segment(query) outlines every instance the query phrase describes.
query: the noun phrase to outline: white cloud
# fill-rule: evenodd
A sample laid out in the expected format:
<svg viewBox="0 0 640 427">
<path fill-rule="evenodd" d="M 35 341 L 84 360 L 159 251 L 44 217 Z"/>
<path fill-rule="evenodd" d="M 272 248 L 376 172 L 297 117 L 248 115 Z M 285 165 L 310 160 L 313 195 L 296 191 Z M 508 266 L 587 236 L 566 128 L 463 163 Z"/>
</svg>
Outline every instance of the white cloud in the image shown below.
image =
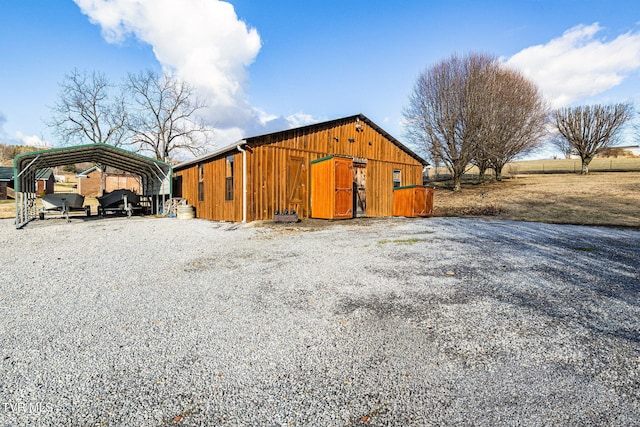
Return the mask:
<svg viewBox="0 0 640 427">
<path fill-rule="evenodd" d="M 233 5 L 225 1 L 213 0 L 74 0 L 91 22 L 101 27 L 103 36 L 109 43 L 119 43 L 131 37 L 150 45 L 159 63 L 165 68 L 175 71 L 177 75 L 193 85 L 209 107 L 204 117 L 214 128 L 214 143 L 219 147 L 235 142 L 242 138 L 304 125 L 319 121 L 307 114 L 297 113 L 286 117 L 266 112 L 253 106 L 247 101 L 244 90 L 248 77 L 246 69 L 256 58 L 261 48 L 261 39 L 256 29 L 251 28 L 236 15 Z"/>
<path fill-rule="evenodd" d="M 261 41 L 257 31 L 238 18 L 232 5 L 224 1 L 207 0 L 74 0 L 91 22 L 100 26 L 105 39 L 112 43 L 118 43 L 129 37 L 134 37 L 151 46 L 157 59 L 163 67 L 175 70 L 179 76 L 195 86 L 210 108 L 208 115 L 214 126 L 229 127 L 240 125 L 253 116 L 252 109 L 246 101 L 243 90 L 247 77 L 245 68 L 253 62 L 261 47 Z"/>
<path fill-rule="evenodd" d="M 16 139 L 18 145 L 23 145 L 31 147 L 42 148 L 50 148 L 54 146 L 47 141 L 37 136 L 33 135 L 26 135 L 20 132 L 16 132 Z"/>
<path fill-rule="evenodd" d="M 595 37 L 602 29 L 598 23 L 590 25 L 579 25 L 568 30 L 560 37 L 552 40 L 545 44 L 529 47 L 519 52 L 505 62 L 521 70 L 537 83 L 554 107 L 566 105 L 572 102 L 602 93 L 622 83 L 631 73 L 640 69 L 640 33 L 627 32 L 610 41 L 603 38 L 599 39 Z"/>
<path fill-rule="evenodd" d="M 319 121 L 311 115 L 300 112 L 290 115 L 285 118 L 288 123 L 290 128 L 294 128 L 309 125 Z"/>
<path fill-rule="evenodd" d="M 16 132 L 14 136 L 9 135 L 4 129 L 4 125 L 8 121 L 6 116 L 0 111 L 0 143 L 4 144 L 13 145 L 22 145 L 39 148 L 51 148 L 52 144 L 45 140 L 37 136 L 33 135 L 26 135 L 21 132 Z"/>
</svg>

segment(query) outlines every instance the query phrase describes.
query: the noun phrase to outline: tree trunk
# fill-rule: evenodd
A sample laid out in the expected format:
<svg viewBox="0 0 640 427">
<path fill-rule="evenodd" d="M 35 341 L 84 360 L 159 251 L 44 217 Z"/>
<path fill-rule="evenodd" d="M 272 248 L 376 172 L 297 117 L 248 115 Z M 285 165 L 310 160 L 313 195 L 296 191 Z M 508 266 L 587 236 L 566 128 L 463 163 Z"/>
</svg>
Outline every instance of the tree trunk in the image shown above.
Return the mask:
<svg viewBox="0 0 640 427">
<path fill-rule="evenodd" d="M 495 175 L 496 181 L 501 181 L 502 179 L 502 169 L 504 168 L 504 164 L 500 165 L 495 165 L 494 163 L 493 167 Z"/>
<path fill-rule="evenodd" d="M 456 192 L 461 191 L 461 177 L 457 175 L 454 174 L 453 179 L 453 191 Z"/>
<path fill-rule="evenodd" d="M 487 168 L 487 166 L 483 165 L 482 166 L 478 166 L 479 168 L 479 172 L 478 179 L 481 184 L 484 180 L 484 176 L 486 172 Z"/>
<path fill-rule="evenodd" d="M 589 172 L 589 165 L 592 159 L 591 157 L 586 157 L 582 158 L 582 165 L 581 174 L 584 175 L 588 174 Z"/>
</svg>

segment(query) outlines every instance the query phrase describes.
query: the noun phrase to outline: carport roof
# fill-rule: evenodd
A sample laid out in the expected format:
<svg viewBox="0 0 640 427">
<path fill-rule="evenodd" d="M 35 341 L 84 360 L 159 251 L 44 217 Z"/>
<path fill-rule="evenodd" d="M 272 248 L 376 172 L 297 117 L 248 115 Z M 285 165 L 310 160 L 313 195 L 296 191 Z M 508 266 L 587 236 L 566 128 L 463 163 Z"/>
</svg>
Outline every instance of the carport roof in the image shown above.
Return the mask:
<svg viewBox="0 0 640 427">
<path fill-rule="evenodd" d="M 36 174 L 35 179 L 38 180 L 48 180 L 51 176 L 53 174 L 53 170 L 50 168 L 47 168 L 43 169 L 39 169 Z"/>
<path fill-rule="evenodd" d="M 16 228 L 21 228 L 33 219 L 38 217 L 36 205 L 36 182 L 35 178 L 39 170 L 58 166 L 89 162 L 112 167 L 141 176 L 142 194 L 150 201 L 152 210 L 155 208 L 156 213 L 160 211 L 160 197 L 163 204 L 166 196 L 171 196 L 171 189 L 172 167 L 167 163 L 106 144 L 89 144 L 70 147 L 37 151 L 20 154 L 14 158 L 14 187 L 16 198 Z"/>
<path fill-rule="evenodd" d="M 98 143 L 85 145 L 37 151 L 19 154 L 14 160 L 14 172 L 17 177 L 27 169 L 39 169 L 85 162 L 89 162 L 114 167 L 124 171 L 144 176 L 161 181 L 171 175 L 172 169 L 168 163 L 157 160 L 110 145 Z"/>
</svg>

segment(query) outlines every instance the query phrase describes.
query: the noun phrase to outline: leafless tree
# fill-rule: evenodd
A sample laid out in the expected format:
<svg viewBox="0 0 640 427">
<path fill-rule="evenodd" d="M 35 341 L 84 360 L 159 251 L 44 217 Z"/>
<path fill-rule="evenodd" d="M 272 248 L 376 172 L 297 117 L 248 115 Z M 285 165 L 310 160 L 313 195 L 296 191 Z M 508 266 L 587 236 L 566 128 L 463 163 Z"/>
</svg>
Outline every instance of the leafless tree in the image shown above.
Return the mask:
<svg viewBox="0 0 640 427">
<path fill-rule="evenodd" d="M 403 113 L 405 120 L 407 137 L 415 144 L 422 147 L 422 151 L 442 160 L 452 173 L 454 191 L 461 190 L 461 178 L 473 158 L 474 134 L 470 132 L 468 109 L 469 103 L 469 79 L 474 69 L 481 68 L 493 62 L 494 58 L 481 54 L 469 54 L 462 57 L 455 55 L 427 69 L 419 75 L 409 99 L 409 104 Z"/>
<path fill-rule="evenodd" d="M 633 108 L 631 103 L 619 103 L 607 105 L 600 104 L 561 108 L 553 112 L 554 123 L 560 135 L 560 144 L 565 143 L 580 156 L 582 164 L 582 174 L 588 174 L 589 163 L 599 152 L 615 143 L 623 127 L 631 118 Z"/>
<path fill-rule="evenodd" d="M 64 80 L 60 85 L 60 92 L 58 102 L 51 109 L 53 117 L 46 123 L 64 143 L 103 143 L 121 146 L 127 141 L 128 130 L 125 124 L 127 119 L 124 96 L 109 81 L 103 73 L 97 72 L 88 73 L 75 70 L 65 76 Z"/>
<path fill-rule="evenodd" d="M 174 74 L 166 72 L 160 75 L 151 70 L 147 70 L 137 74 L 129 74 L 126 87 L 132 98 L 132 107 L 129 123 L 129 129 L 134 133 L 133 141 L 141 151 L 151 151 L 157 159 L 165 161 L 169 159 L 178 152 L 185 151 L 195 155 L 201 154 L 208 146 L 211 139 L 212 130 L 204 125 L 196 114 L 206 106 L 198 99 L 192 87 L 186 82 L 177 78 Z"/>
<path fill-rule="evenodd" d="M 540 146 L 547 134 L 546 125 L 549 111 L 541 93 L 536 86 L 519 72 L 494 61 L 484 66 L 474 69 L 469 80 L 469 101 L 467 111 L 469 132 L 473 137 L 475 146 L 474 162 L 483 172 L 487 166 L 493 169 L 497 180 L 501 179 L 503 166 L 518 156 L 529 153 Z"/>
<path fill-rule="evenodd" d="M 545 126 L 548 110 L 541 94 L 535 85 L 517 71 L 507 68 L 494 57 L 486 54 L 471 53 L 463 57 L 454 56 L 428 69 L 419 76 L 410 97 L 409 105 L 404 112 L 408 137 L 415 144 L 422 145 L 424 151 L 443 160 L 452 173 L 454 190 L 459 190 L 462 175 L 470 164 L 475 164 L 479 169 L 481 179 L 487 168 L 492 167 L 500 180 L 503 166 L 517 156 L 531 151 L 539 146 L 545 134 Z"/>
</svg>

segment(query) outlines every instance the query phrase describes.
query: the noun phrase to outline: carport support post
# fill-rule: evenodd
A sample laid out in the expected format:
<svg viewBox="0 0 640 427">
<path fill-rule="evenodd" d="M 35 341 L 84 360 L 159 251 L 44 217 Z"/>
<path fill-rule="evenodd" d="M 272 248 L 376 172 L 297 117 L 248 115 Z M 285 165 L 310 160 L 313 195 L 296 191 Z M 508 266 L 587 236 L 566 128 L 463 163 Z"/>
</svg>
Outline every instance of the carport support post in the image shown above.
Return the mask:
<svg viewBox="0 0 640 427">
<path fill-rule="evenodd" d="M 16 213 L 15 222 L 16 228 L 20 228 L 36 217 L 37 213 L 36 200 L 36 184 L 35 180 L 36 170 L 31 171 L 31 166 L 41 157 L 38 154 L 29 164 L 18 173 L 18 167 L 17 156 L 14 160 L 14 190 L 16 206 Z"/>
<path fill-rule="evenodd" d="M 243 206 L 243 214 L 242 223 L 247 223 L 247 171 L 246 150 L 239 145 L 237 147 L 242 154 L 243 174 L 243 181 L 242 185 L 243 191 L 243 196 L 242 200 Z"/>
</svg>

